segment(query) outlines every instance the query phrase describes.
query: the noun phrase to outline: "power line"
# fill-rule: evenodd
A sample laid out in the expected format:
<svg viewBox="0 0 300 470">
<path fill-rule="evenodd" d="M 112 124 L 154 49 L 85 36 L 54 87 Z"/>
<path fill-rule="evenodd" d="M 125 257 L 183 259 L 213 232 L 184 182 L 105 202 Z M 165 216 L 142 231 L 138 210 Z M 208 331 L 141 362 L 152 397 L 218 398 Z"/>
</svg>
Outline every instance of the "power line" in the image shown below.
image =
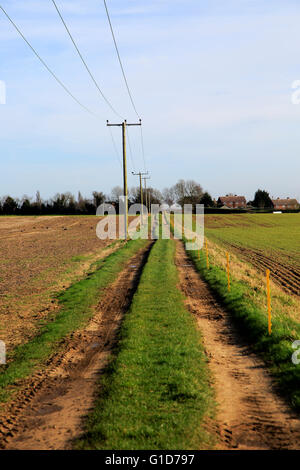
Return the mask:
<svg viewBox="0 0 300 470">
<path fill-rule="evenodd" d="M 108 20 L 112 36 L 116 51 L 118 59 L 122 73 L 128 93 L 131 102 L 134 110 L 139 119 L 140 119 L 140 115 L 137 111 L 129 86 L 128 82 L 122 62 L 114 31 L 110 17 L 110 16 L 107 5 L 106 0 L 103 0 Z M 144 170 L 146 171 L 146 162 L 145 157 L 144 142 L 142 128 L 141 126 L 141 142 L 142 154 L 144 166 Z"/>
<path fill-rule="evenodd" d="M 142 179 L 143 175 L 148 175 L 148 172 L 143 173 L 141 172 L 136 173 L 132 172 L 133 175 L 139 176 L 140 184 L 140 189 L 141 205 L 141 215 L 143 219 L 143 192 Z"/>
<path fill-rule="evenodd" d="M 131 102 L 134 110 L 138 118 L 140 119 L 140 116 L 137 110 L 132 96 L 128 83 L 124 69 L 121 59 L 119 51 L 111 21 L 108 9 L 106 2 L 106 0 L 103 0 L 110 28 L 115 47 L 119 62 L 123 76 L 128 93 Z"/>
<path fill-rule="evenodd" d="M 135 167 L 133 159 L 133 154 L 131 145 L 131 141 L 130 140 L 128 127 L 126 125 L 126 130 L 128 143 L 129 147 L 131 161 L 132 165 L 134 171 L 135 169 Z"/>
<path fill-rule="evenodd" d="M 123 158 L 123 194 L 125 201 L 124 225 L 125 229 L 125 237 L 127 240 L 128 228 L 128 195 L 127 174 L 127 169 L 126 146 L 126 126 L 141 126 L 141 120 L 139 120 L 139 123 L 129 123 L 125 120 L 121 123 L 110 123 L 107 119 L 107 127 L 122 127 L 122 136 Z"/>
<path fill-rule="evenodd" d="M 84 105 L 72 94 L 67 87 L 56 75 L 50 68 L 47 64 L 41 57 L 29 42 L 2 6 L 0 8 L 18 33 L 22 38 L 38 59 L 43 65 L 46 69 L 56 81 L 74 101 L 86 111 L 94 117 L 99 118 L 99 116 Z M 114 139 L 112 134 L 111 136 L 113 143 L 120 166 L 122 167 L 120 159 Z"/>
<path fill-rule="evenodd" d="M 122 116 L 118 113 L 110 102 L 106 97 L 102 91 L 98 83 L 94 77 L 86 62 L 81 53 L 69 29 L 57 5 L 55 1 L 56 0 L 52 0 L 52 2 L 64 26 L 76 50 L 81 60 L 89 75 L 102 97 L 111 109 L 118 117 L 122 118 Z"/>
<path fill-rule="evenodd" d="M 109 130 L 111 137 L 112 142 L 116 155 L 121 168 L 122 168 L 122 165 L 119 152 L 118 151 L 117 147 L 112 131 L 110 127 L 109 126 Z"/>
<path fill-rule="evenodd" d="M 52 76 L 56 81 L 65 91 L 72 99 L 86 111 L 90 114 L 94 116 L 98 117 L 96 114 L 79 101 L 67 87 L 56 75 L 50 68 L 33 47 L 26 38 L 2 6 L 0 6 L 0 8 L 18 33 L 22 38 L 35 55 L 38 59 Z"/>
<path fill-rule="evenodd" d="M 141 136 L 141 140 L 142 154 L 144 166 L 144 170 L 146 173 L 146 161 L 145 157 L 144 142 L 142 126 L 140 128 Z"/>
</svg>

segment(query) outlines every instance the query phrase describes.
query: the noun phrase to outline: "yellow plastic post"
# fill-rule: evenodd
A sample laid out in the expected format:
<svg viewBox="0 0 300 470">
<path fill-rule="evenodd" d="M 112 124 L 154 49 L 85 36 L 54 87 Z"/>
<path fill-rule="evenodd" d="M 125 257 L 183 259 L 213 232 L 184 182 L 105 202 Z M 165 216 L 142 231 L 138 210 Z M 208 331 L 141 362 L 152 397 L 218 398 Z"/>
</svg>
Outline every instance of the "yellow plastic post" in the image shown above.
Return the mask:
<svg viewBox="0 0 300 470">
<path fill-rule="evenodd" d="M 268 268 L 266 271 L 267 290 L 267 297 L 268 315 L 268 330 L 270 336 L 272 332 L 271 313 L 271 302 L 270 283 L 270 271 Z"/>
<path fill-rule="evenodd" d="M 228 285 L 228 290 L 230 293 L 231 289 L 230 276 L 230 269 L 229 258 L 229 254 L 227 251 L 226 255 L 227 259 L 227 269 Z"/>
<path fill-rule="evenodd" d="M 208 251 L 207 240 L 205 240 L 206 252 L 206 261 L 207 269 L 209 269 L 209 262 Z"/>
</svg>

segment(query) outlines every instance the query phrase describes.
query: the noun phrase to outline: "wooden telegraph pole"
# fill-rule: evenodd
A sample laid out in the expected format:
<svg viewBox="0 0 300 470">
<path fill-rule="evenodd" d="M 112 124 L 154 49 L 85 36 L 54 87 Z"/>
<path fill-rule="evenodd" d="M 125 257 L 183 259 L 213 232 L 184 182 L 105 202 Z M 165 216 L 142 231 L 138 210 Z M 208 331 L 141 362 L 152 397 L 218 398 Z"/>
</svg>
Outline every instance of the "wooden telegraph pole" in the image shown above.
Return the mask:
<svg viewBox="0 0 300 470">
<path fill-rule="evenodd" d="M 149 215 L 151 211 L 151 190 L 149 187 L 148 192 L 148 196 L 149 210 Z"/>
<path fill-rule="evenodd" d="M 127 176 L 127 172 L 126 149 L 126 127 L 129 126 L 141 126 L 141 120 L 140 118 L 139 123 L 129 123 L 125 120 L 121 123 L 114 124 L 110 124 L 108 120 L 107 121 L 107 126 L 113 127 L 112 126 L 122 127 L 122 135 L 123 157 L 123 194 L 125 198 L 125 212 L 124 216 L 125 234 L 125 238 L 127 241 L 128 235 L 128 195 Z"/>
<path fill-rule="evenodd" d="M 133 175 L 138 176 L 139 176 L 140 184 L 140 188 L 141 204 L 141 215 L 143 218 L 143 194 L 142 177 L 144 175 L 148 175 L 148 172 L 142 173 L 143 172 L 136 173 L 132 172 Z"/>
<path fill-rule="evenodd" d="M 147 189 L 147 180 L 151 179 L 149 178 L 151 177 L 143 177 L 144 182 L 145 186 L 145 195 L 146 205 L 148 212 L 149 213 L 150 213 L 149 206 L 149 201 Z"/>
</svg>

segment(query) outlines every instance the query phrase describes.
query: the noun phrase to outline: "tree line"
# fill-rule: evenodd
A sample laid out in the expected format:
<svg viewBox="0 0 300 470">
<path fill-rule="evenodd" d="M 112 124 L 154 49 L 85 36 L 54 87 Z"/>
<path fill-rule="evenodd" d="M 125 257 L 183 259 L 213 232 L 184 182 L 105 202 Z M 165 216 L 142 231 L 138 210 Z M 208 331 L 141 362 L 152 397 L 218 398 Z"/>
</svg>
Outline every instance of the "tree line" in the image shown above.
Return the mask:
<svg viewBox="0 0 300 470">
<path fill-rule="evenodd" d="M 38 190 L 34 199 L 26 195 L 21 198 L 14 198 L 8 195 L 0 198 L 0 215 L 95 215 L 98 206 L 105 202 L 114 205 L 118 212 L 119 200 L 119 196 L 123 196 L 123 191 L 121 187 L 115 187 L 110 195 L 106 195 L 100 191 L 93 191 L 92 196 L 88 198 L 83 197 L 80 190 L 76 198 L 71 192 L 58 193 L 53 197 L 47 200 L 42 199 Z M 129 204 L 140 202 L 140 188 L 131 188 L 129 195 Z M 149 188 L 148 192 L 151 198 L 151 202 L 160 204 L 162 200 L 161 192 L 153 188 Z"/>
<path fill-rule="evenodd" d="M 63 193 L 58 193 L 53 197 L 47 200 L 43 200 L 38 190 L 34 199 L 26 195 L 20 199 L 9 196 L 5 196 L 0 199 L 0 215 L 77 215 L 94 215 L 99 205 L 105 202 L 113 204 L 118 211 L 119 197 L 123 195 L 123 189 L 117 185 L 112 190 L 110 195 L 106 195 L 100 191 L 93 191 L 91 198 L 84 198 L 79 190 L 77 197 L 69 192 Z M 165 203 L 171 206 L 175 204 L 182 206 L 185 204 L 204 204 L 205 207 L 210 208 L 218 207 L 216 202 L 207 191 L 203 190 L 201 185 L 193 180 L 185 180 L 181 179 L 174 185 L 161 191 L 151 187 L 147 188 L 147 197 L 151 204 L 160 204 Z M 261 209 L 268 208 L 272 208 L 273 204 L 269 195 L 266 191 L 258 190 L 255 194 L 254 200 L 248 204 Z M 129 204 L 140 203 L 141 200 L 140 187 L 134 187 L 130 189 L 128 194 Z M 146 196 L 144 192 L 144 203 L 145 205 Z"/>
</svg>

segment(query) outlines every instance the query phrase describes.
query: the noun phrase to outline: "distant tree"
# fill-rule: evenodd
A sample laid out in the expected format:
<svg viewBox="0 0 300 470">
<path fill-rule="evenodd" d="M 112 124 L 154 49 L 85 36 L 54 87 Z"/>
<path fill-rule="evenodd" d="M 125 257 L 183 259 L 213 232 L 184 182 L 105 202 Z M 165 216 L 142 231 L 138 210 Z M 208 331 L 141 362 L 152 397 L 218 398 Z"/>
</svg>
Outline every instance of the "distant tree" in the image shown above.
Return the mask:
<svg viewBox="0 0 300 470">
<path fill-rule="evenodd" d="M 42 201 L 39 191 L 37 191 L 35 201 L 32 202 L 32 198 L 26 195 L 25 194 L 21 200 L 12 198 L 11 196 L 5 196 L 0 201 L 0 214 L 7 215 L 18 214 L 22 215 L 45 214 L 95 214 L 96 206 L 97 206 L 106 200 L 106 196 L 101 192 L 94 191 L 92 200 L 83 198 L 80 192 L 78 194 L 78 201 L 76 201 L 74 195 L 69 192 L 55 194 L 55 196 L 48 200 Z"/>
<path fill-rule="evenodd" d="M 95 208 L 95 209 L 103 203 L 104 203 L 105 199 L 105 195 L 101 192 L 94 191 L 92 194 L 93 196 L 93 201 Z"/>
<path fill-rule="evenodd" d="M 199 202 L 203 194 L 202 186 L 193 180 L 189 180 L 185 181 L 186 180 L 180 179 L 175 185 L 172 189 L 173 189 L 176 198 L 176 202 L 182 206 L 185 204 L 191 204 L 195 205 Z"/>
<path fill-rule="evenodd" d="M 29 215 L 33 213 L 34 213 L 34 206 L 32 206 L 31 202 L 31 198 L 27 197 L 29 196 L 24 195 L 22 199 L 21 204 L 20 211 L 22 215 Z"/>
<path fill-rule="evenodd" d="M 154 188 L 150 187 L 148 188 L 147 189 L 147 193 L 150 197 L 150 202 L 153 204 L 161 204 L 163 200 L 163 197 L 160 191 Z M 129 200 L 131 204 L 140 203 L 141 201 L 140 187 L 134 187 L 130 189 L 129 194 Z M 144 206 L 146 203 L 146 197 L 144 189 L 143 191 L 143 200 Z"/>
<path fill-rule="evenodd" d="M 71 214 L 76 214 L 77 212 L 77 206 L 75 198 L 73 194 L 71 194 L 68 201 L 68 212 Z"/>
<path fill-rule="evenodd" d="M 141 202 L 141 200 L 140 187 L 133 187 L 129 189 L 128 196 L 130 204 L 136 204 Z"/>
<path fill-rule="evenodd" d="M 96 208 L 93 202 L 94 201 L 88 200 L 90 199 L 85 199 L 85 207 L 84 212 L 87 214 L 95 214 Z"/>
<path fill-rule="evenodd" d="M 174 187 L 170 187 L 172 188 L 165 188 L 162 192 L 162 194 L 164 202 L 170 206 L 171 206 L 175 203 L 176 199 L 176 197 Z"/>
<path fill-rule="evenodd" d="M 5 196 L 2 203 L 2 210 L 3 214 L 8 215 L 10 215 L 15 214 L 18 208 L 18 203 L 16 200 L 9 196 Z"/>
<path fill-rule="evenodd" d="M 37 190 L 36 195 L 36 204 L 39 209 L 41 209 L 42 205 L 42 201 L 41 197 L 40 192 L 41 191 Z"/>
<path fill-rule="evenodd" d="M 199 202 L 199 203 L 204 205 L 206 207 L 214 207 L 215 205 L 214 201 L 213 200 L 208 192 L 205 192 L 202 196 Z"/>
<path fill-rule="evenodd" d="M 148 187 L 148 194 L 150 198 L 150 203 L 153 204 L 162 204 L 162 203 L 164 199 L 161 192 L 158 190 L 154 188 L 150 187 L 149 189 Z"/>
<path fill-rule="evenodd" d="M 85 212 L 86 210 L 86 202 L 82 195 L 80 191 L 78 191 L 78 197 L 77 202 L 78 210 L 81 212 Z"/>
<path fill-rule="evenodd" d="M 63 199 L 59 193 L 58 193 L 52 198 L 51 203 L 53 210 L 53 212 L 58 214 L 63 213 L 65 208 Z"/>
<path fill-rule="evenodd" d="M 199 184 L 192 180 L 187 180 L 186 183 L 187 198 L 190 199 L 190 203 L 194 204 L 198 203 L 203 194 L 203 190 L 200 184 Z"/>
<path fill-rule="evenodd" d="M 251 204 L 255 207 L 262 209 L 273 208 L 274 206 L 272 201 L 270 197 L 268 192 L 264 190 L 258 189 L 255 194 L 254 199 Z"/>
<path fill-rule="evenodd" d="M 176 200 L 176 202 L 180 204 L 180 205 L 184 204 L 184 200 L 187 195 L 186 187 L 185 185 L 185 181 L 182 179 L 181 179 L 171 188 L 174 192 Z"/>
<path fill-rule="evenodd" d="M 119 203 L 119 197 L 123 195 L 123 190 L 120 186 L 116 186 L 112 189 L 111 194 L 111 201 L 117 203 Z"/>
<path fill-rule="evenodd" d="M 53 213 L 62 214 L 66 214 L 70 213 L 70 204 L 73 200 L 74 202 L 74 197 L 71 193 L 67 192 L 65 193 L 57 193 L 52 200 L 52 205 Z"/>
</svg>

